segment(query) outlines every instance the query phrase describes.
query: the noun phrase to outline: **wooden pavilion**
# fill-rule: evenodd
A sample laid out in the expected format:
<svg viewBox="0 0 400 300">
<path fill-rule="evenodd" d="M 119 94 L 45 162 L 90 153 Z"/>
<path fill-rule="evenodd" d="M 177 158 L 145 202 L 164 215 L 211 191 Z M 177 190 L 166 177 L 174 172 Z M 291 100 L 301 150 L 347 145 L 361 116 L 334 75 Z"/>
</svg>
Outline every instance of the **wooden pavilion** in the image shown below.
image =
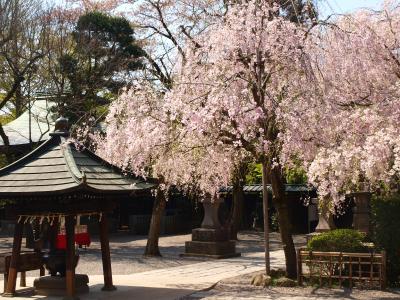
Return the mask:
<svg viewBox="0 0 400 300">
<path fill-rule="evenodd" d="M 148 182 L 132 176 L 125 175 L 121 170 L 106 162 L 87 149 L 80 149 L 79 145 L 68 141 L 69 136 L 67 119 L 61 118 L 56 121 L 55 130 L 47 141 L 24 157 L 12 164 L 0 170 L 0 199 L 11 201 L 11 206 L 16 222 L 8 279 L 4 296 L 13 296 L 15 293 L 24 224 L 38 218 L 47 218 L 54 231 L 58 226 L 60 221 L 65 223 L 67 245 L 66 250 L 66 299 L 76 299 L 75 276 L 75 261 L 74 227 L 78 215 L 93 214 L 99 214 L 100 237 L 104 279 L 104 290 L 110 291 L 116 289 L 113 285 L 109 245 L 107 213 L 113 210 L 115 201 L 120 197 L 153 188 L 156 182 Z"/>
</svg>

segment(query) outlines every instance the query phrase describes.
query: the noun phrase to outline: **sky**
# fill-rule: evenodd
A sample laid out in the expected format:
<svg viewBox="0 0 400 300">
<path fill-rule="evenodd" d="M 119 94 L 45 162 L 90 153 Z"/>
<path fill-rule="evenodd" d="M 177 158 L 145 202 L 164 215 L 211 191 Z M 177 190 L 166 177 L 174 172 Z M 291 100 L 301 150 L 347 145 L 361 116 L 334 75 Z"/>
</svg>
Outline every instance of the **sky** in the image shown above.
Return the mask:
<svg viewBox="0 0 400 300">
<path fill-rule="evenodd" d="M 325 14 L 329 14 L 333 11 L 336 13 L 343 13 L 350 12 L 358 8 L 364 7 L 371 8 L 379 8 L 382 4 L 384 0 L 317 0 L 319 3 Z M 50 0 L 49 3 L 55 3 L 59 4 L 65 1 L 63 0 Z"/>
<path fill-rule="evenodd" d="M 326 17 L 333 13 L 341 14 L 344 13 L 348 13 L 361 8 L 379 9 L 383 5 L 384 0 L 323 0 L 319 1 L 318 0 L 321 16 Z"/>
<path fill-rule="evenodd" d="M 384 1 L 385 0 L 317 0 L 321 15 L 323 16 L 327 16 L 333 13 L 339 14 L 351 12 L 359 8 L 366 8 L 377 9 L 381 7 Z M 60 4 L 66 0 L 50 0 L 49 3 L 55 3 Z"/>
</svg>

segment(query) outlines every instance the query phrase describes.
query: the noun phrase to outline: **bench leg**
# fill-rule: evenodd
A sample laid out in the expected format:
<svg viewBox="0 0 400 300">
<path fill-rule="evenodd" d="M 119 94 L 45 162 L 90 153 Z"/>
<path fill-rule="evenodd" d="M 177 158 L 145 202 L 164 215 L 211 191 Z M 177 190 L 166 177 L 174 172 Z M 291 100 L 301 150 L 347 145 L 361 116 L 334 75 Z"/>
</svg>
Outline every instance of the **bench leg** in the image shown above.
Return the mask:
<svg viewBox="0 0 400 300">
<path fill-rule="evenodd" d="M 20 287 L 26 287 L 26 272 L 21 272 L 20 275 Z"/>
<path fill-rule="evenodd" d="M 5 293 L 8 281 L 8 273 L 4 273 L 4 288 L 3 293 Z"/>
</svg>

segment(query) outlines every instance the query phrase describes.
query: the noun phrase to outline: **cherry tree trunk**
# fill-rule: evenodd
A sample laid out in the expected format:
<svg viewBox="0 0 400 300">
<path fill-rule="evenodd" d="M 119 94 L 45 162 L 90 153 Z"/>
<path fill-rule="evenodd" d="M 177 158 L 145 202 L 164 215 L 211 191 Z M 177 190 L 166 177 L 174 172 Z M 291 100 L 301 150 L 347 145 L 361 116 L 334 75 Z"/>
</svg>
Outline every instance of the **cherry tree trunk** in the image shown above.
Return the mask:
<svg viewBox="0 0 400 300">
<path fill-rule="evenodd" d="M 279 167 L 274 168 L 269 170 L 272 188 L 274 205 L 278 213 L 279 231 L 280 231 L 281 239 L 285 256 L 286 269 L 287 277 L 293 279 L 297 278 L 297 262 L 295 246 L 293 241 L 292 232 L 292 226 L 290 218 L 288 206 L 288 202 L 285 196 L 285 188 L 283 178 L 281 171 Z"/>
<path fill-rule="evenodd" d="M 15 92 L 15 112 L 17 119 L 23 112 L 23 106 L 24 106 L 23 102 L 23 98 L 22 93 L 21 84 L 19 84 Z"/>
<path fill-rule="evenodd" d="M 7 163 L 10 164 L 14 161 L 14 160 L 13 156 L 11 152 L 9 139 L 5 132 L 3 127 L 1 123 L 0 124 L 0 135 L 3 141 L 4 146 L 4 150 L 3 154 L 5 155 Z"/>
<path fill-rule="evenodd" d="M 233 185 L 232 193 L 233 199 L 233 206 L 231 214 L 230 223 L 230 239 L 233 240 L 237 240 L 237 234 L 240 228 L 242 216 L 244 198 L 243 185 L 243 179 L 242 181 L 240 177 L 238 177 L 234 180 Z"/>
<path fill-rule="evenodd" d="M 158 243 L 159 243 L 159 239 L 161 227 L 161 221 L 164 214 L 166 203 L 165 195 L 163 191 L 158 191 L 153 205 L 153 209 L 147 242 L 144 255 L 147 256 L 161 256 Z"/>
</svg>

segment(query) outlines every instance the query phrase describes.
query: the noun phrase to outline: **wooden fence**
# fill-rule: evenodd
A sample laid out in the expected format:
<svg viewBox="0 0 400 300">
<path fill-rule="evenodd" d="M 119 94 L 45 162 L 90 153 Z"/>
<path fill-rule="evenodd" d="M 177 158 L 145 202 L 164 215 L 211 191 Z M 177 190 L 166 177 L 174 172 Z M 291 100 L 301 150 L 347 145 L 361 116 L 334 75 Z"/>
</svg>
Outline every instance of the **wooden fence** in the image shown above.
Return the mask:
<svg viewBox="0 0 400 300">
<path fill-rule="evenodd" d="M 351 289 L 355 281 L 369 284 L 370 287 L 378 286 L 384 290 L 386 286 L 386 252 L 376 253 L 356 253 L 334 252 L 324 252 L 310 251 L 303 249 L 298 249 L 297 253 L 298 263 L 298 282 L 300 286 L 304 279 L 314 280 L 318 281 L 321 287 L 325 282 L 331 287 L 333 282 L 341 286 L 346 282 Z"/>
</svg>

